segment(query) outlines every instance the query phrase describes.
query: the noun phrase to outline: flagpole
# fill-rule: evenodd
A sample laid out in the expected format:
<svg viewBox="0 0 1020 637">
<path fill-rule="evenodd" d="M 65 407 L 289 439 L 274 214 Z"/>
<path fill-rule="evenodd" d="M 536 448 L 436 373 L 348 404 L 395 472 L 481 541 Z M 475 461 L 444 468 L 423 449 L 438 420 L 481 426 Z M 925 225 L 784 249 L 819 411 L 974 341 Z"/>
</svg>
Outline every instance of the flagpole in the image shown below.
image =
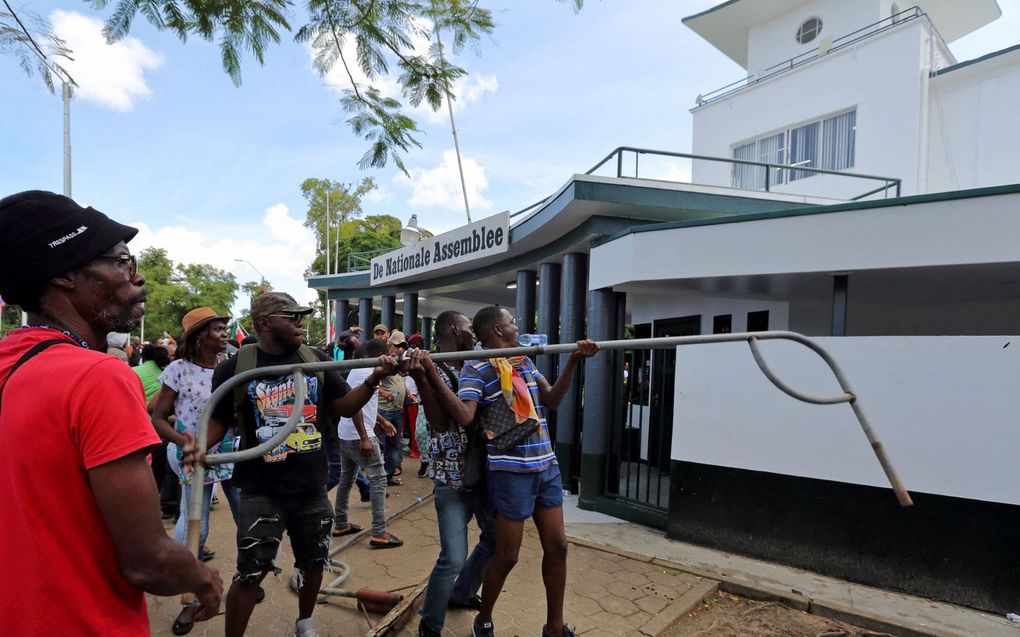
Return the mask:
<svg viewBox="0 0 1020 637">
<path fill-rule="evenodd" d="M 325 273 L 330 275 L 330 242 L 329 237 L 330 209 L 330 197 L 329 186 L 327 183 L 326 220 L 326 234 L 325 238 L 326 244 L 326 254 Z M 325 299 L 325 332 L 324 341 L 328 344 L 331 334 L 331 312 L 330 303 L 327 291 Z"/>
</svg>

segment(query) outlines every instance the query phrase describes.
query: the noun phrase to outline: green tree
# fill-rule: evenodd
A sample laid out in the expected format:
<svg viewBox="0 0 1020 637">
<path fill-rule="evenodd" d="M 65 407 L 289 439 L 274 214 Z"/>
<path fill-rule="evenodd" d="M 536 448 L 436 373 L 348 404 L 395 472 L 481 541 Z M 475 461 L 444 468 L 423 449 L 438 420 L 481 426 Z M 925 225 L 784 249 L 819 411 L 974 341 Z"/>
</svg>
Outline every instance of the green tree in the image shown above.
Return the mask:
<svg viewBox="0 0 1020 637">
<path fill-rule="evenodd" d="M 15 329 L 21 326 L 22 312 L 21 307 L 14 305 L 4 305 L 0 307 L 0 337 L 7 335 L 10 330 Z"/>
<path fill-rule="evenodd" d="M 478 0 L 304 0 L 303 24 L 293 33 L 296 41 L 309 44 L 314 52 L 314 68 L 323 77 L 338 65 L 352 84 L 340 99 L 352 131 L 371 144 L 358 164 L 363 168 L 385 166 L 390 159 L 406 174 L 402 154 L 420 146 L 418 124 L 403 111 L 404 105 L 395 98 L 382 95 L 375 83 L 381 78 L 394 76 L 406 101 L 414 107 L 426 102 L 433 110 L 439 110 L 445 96 L 451 95 L 453 82 L 466 75 L 465 70 L 449 62 L 440 43 L 440 32 L 455 52 L 494 30 L 491 11 L 480 6 Z M 236 85 L 241 81 L 241 49 L 249 50 L 261 65 L 268 47 L 281 41 L 281 32 L 292 29 L 287 19 L 291 0 L 231 0 L 204 2 L 197 0 L 116 0 L 112 15 L 107 19 L 104 33 L 111 42 L 126 36 L 138 11 L 157 29 L 171 31 L 184 41 L 191 34 L 219 44 L 222 65 Z M 111 0 L 89 0 L 96 9 L 104 9 Z M 369 80 L 360 84 L 354 77 L 358 71 Z M 582 0 L 572 0 L 577 7 Z M 420 42 L 428 43 L 423 51 Z"/>
<path fill-rule="evenodd" d="M 59 63 L 60 58 L 70 59 L 71 53 L 63 41 L 52 33 L 49 24 L 39 16 L 24 8 L 19 8 L 20 16 L 7 0 L 2 0 L 0 7 L 0 55 L 12 55 L 26 74 L 32 76 L 35 72 L 40 75 L 50 92 L 54 92 L 53 75 L 73 86 L 77 86 Z"/>
<path fill-rule="evenodd" d="M 362 199 L 377 186 L 372 178 L 364 178 L 357 185 L 326 179 L 308 178 L 301 183 L 301 192 L 308 204 L 304 225 L 313 231 L 316 237 L 317 255 L 325 253 L 327 210 L 329 219 L 329 228 L 330 250 L 332 255 L 337 239 L 336 231 L 339 226 L 348 221 L 363 214 Z M 325 273 L 325 268 L 314 272 Z M 330 273 L 337 270 L 329 267 Z"/>
<path fill-rule="evenodd" d="M 163 248 L 148 248 L 139 255 L 139 270 L 146 279 L 148 294 L 146 306 L 145 332 L 147 337 L 154 338 L 166 332 L 176 338 L 181 332 L 181 320 L 187 312 L 197 307 L 208 306 L 219 312 L 229 313 L 239 287 L 234 275 L 206 264 L 174 264 Z"/>
</svg>

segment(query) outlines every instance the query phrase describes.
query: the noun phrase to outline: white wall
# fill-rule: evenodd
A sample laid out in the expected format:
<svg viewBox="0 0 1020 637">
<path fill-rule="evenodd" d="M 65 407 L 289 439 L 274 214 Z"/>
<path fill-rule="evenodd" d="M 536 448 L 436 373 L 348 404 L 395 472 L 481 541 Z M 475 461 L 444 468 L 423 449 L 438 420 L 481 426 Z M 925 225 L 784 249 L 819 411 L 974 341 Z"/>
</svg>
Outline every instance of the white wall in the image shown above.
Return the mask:
<svg viewBox="0 0 1020 637">
<path fill-rule="evenodd" d="M 746 331 L 746 316 L 748 312 L 769 310 L 769 329 L 788 330 L 788 303 L 771 299 L 713 297 L 696 294 L 664 290 L 663 293 L 654 294 L 646 293 L 628 293 L 627 303 L 630 313 L 630 324 L 642 324 L 660 320 L 696 315 L 701 315 L 701 334 L 712 334 L 714 315 L 732 314 L 732 332 Z"/>
<path fill-rule="evenodd" d="M 922 78 L 926 82 L 929 51 L 927 21 L 913 20 L 852 47 L 845 48 L 799 68 L 693 110 L 693 154 L 732 157 L 733 148 L 748 140 L 856 107 L 857 119 L 855 165 L 848 171 L 903 179 L 903 195 L 916 193 L 922 125 Z M 859 195 L 881 184 L 859 180 L 826 176 L 815 176 L 780 187 L 777 191 L 843 197 Z M 724 163 L 695 161 L 692 182 L 717 185 L 731 185 L 731 166 Z"/>
<path fill-rule="evenodd" d="M 913 491 L 1020 505 L 1019 426 L 1020 335 L 995 337 L 891 337 L 823 338 L 815 339 L 833 355 L 859 396 L 861 405 L 908 489 Z M 686 345 L 678 355 L 672 458 L 677 460 L 882 487 L 889 486 L 863 433 L 848 405 L 817 406 L 796 401 L 774 387 L 757 369 L 746 344 Z M 822 361 L 806 347 L 786 342 L 767 342 L 762 345 L 765 357 L 781 379 L 803 392 L 818 395 L 837 395 L 841 390 Z"/>
<path fill-rule="evenodd" d="M 931 91 L 929 191 L 943 191 L 1020 182 L 1020 124 L 1016 116 L 1016 105 L 1020 103 L 1020 49 L 1009 53 L 950 72 L 933 78 Z"/>
<path fill-rule="evenodd" d="M 810 2 L 804 2 L 792 10 L 751 28 L 748 34 L 748 74 L 756 74 L 766 68 L 817 48 L 821 40 L 830 36 L 837 38 L 880 20 L 889 14 L 880 15 L 881 3 L 877 0 L 856 0 L 850 3 L 843 0 L 817 0 Z M 823 25 L 821 33 L 811 42 L 804 44 L 797 43 L 796 33 L 803 22 L 812 17 L 821 18 Z"/>
<path fill-rule="evenodd" d="M 807 272 L 825 272 L 1020 261 L 1020 194 L 1009 194 L 860 210 L 673 229 L 630 234 L 591 249 L 589 290 L 631 283 L 712 277 Z"/>
</svg>

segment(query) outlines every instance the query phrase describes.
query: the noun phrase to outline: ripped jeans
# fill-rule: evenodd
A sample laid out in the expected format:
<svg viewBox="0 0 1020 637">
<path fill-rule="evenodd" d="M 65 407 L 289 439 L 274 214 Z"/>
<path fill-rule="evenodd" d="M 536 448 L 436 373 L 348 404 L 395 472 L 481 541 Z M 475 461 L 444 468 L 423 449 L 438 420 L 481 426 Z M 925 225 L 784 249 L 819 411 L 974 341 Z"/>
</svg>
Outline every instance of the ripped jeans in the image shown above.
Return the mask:
<svg viewBox="0 0 1020 637">
<path fill-rule="evenodd" d="M 274 563 L 284 531 L 288 533 L 295 558 L 294 567 L 301 573 L 322 570 L 327 564 L 333 518 L 333 510 L 325 491 L 297 495 L 275 496 L 251 493 L 242 489 L 241 495 L 237 539 L 238 550 L 236 580 L 256 583 L 268 572 L 280 573 Z"/>
</svg>

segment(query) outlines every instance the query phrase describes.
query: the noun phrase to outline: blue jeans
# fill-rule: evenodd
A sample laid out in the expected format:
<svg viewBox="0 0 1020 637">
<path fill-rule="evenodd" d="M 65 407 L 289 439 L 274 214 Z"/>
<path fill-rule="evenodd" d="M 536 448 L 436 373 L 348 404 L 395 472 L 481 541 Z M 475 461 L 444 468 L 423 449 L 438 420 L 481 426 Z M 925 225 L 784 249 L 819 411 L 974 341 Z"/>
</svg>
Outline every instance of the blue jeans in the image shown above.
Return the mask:
<svg viewBox="0 0 1020 637">
<path fill-rule="evenodd" d="M 360 475 L 359 469 L 365 473 L 370 481 L 370 498 L 372 509 L 372 532 L 374 537 L 382 537 L 386 532 L 385 506 L 386 490 L 386 475 L 377 438 L 371 437 L 373 452 L 368 458 L 361 455 L 360 440 L 341 440 L 340 445 L 342 456 L 342 469 L 336 496 L 334 511 L 334 528 L 345 529 L 349 525 L 348 510 L 350 489 L 355 480 L 355 474 Z"/>
<path fill-rule="evenodd" d="M 442 632 L 448 604 L 451 599 L 464 602 L 476 595 L 482 583 L 486 569 L 494 553 L 494 542 L 493 521 L 488 511 L 484 490 L 472 491 L 465 490 L 459 491 L 437 482 L 434 491 L 440 542 L 440 553 L 429 579 L 426 595 L 420 612 L 422 622 L 435 631 Z M 468 557 L 467 525 L 473 515 L 481 531 L 478 542 Z"/>
<path fill-rule="evenodd" d="M 383 454 L 386 472 L 387 476 L 393 476 L 396 469 L 400 468 L 402 464 L 403 450 L 403 439 L 402 435 L 403 425 L 403 414 L 402 410 L 391 411 L 379 409 L 378 413 L 385 419 L 391 422 L 396 430 L 395 436 L 384 436 L 382 441 L 383 443 Z"/>
<path fill-rule="evenodd" d="M 339 439 L 335 444 L 329 444 L 325 445 L 327 453 L 328 465 L 328 474 L 327 491 L 330 491 L 339 484 L 341 476 L 341 458 L 342 454 Z M 370 483 L 367 477 L 359 472 L 356 476 L 354 482 L 358 489 L 362 499 L 366 499 L 370 497 Z"/>
</svg>

